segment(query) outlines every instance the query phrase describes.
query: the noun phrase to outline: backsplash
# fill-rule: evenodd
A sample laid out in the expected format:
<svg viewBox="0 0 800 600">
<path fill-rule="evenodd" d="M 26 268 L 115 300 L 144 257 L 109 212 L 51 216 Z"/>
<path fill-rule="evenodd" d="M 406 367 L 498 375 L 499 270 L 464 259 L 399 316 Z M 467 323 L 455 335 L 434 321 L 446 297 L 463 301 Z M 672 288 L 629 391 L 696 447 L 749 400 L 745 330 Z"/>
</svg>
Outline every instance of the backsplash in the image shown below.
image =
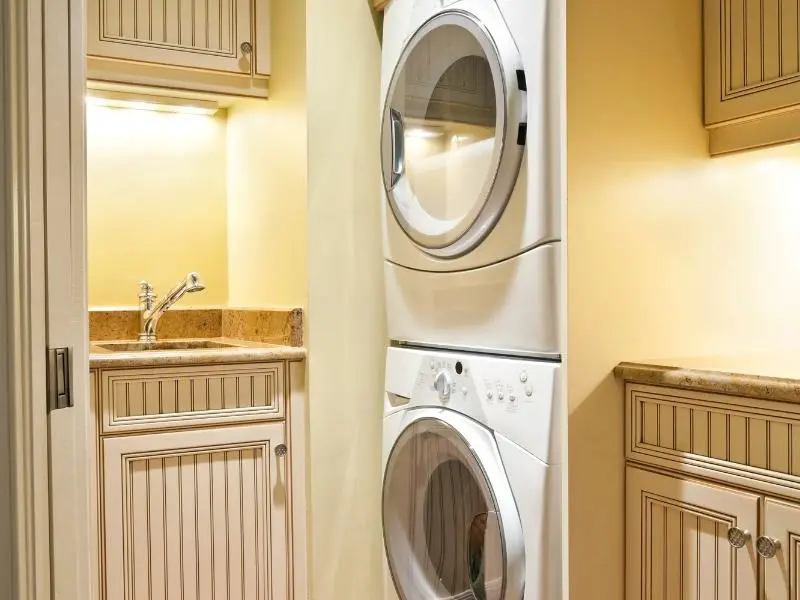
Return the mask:
<svg viewBox="0 0 800 600">
<path fill-rule="evenodd" d="M 163 315 L 158 324 L 158 335 L 160 339 L 177 339 L 226 337 L 251 341 L 299 347 L 303 345 L 303 309 L 235 309 L 230 308 L 208 309 L 186 309 L 172 308 Z M 89 336 L 91 341 L 136 340 L 140 326 L 138 310 L 115 310 L 89 309 Z"/>
</svg>

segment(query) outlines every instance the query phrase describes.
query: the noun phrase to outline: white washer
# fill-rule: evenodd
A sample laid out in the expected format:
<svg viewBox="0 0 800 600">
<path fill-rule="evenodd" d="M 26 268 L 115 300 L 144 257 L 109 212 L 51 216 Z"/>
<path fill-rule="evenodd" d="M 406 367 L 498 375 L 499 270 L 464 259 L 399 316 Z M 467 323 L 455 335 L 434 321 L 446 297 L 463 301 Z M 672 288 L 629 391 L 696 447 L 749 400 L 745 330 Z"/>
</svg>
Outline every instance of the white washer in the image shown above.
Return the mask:
<svg viewBox="0 0 800 600">
<path fill-rule="evenodd" d="M 383 522 L 387 569 L 386 597 L 407 600 L 550 600 L 561 597 L 561 409 L 559 364 L 458 353 L 392 348 L 388 349 L 383 445 Z"/>
<path fill-rule="evenodd" d="M 381 153 L 383 182 L 384 246 L 389 338 L 413 344 L 547 357 L 560 353 L 558 330 L 562 198 L 564 194 L 564 109 L 563 2 L 554 0 L 393 0 L 385 15 L 382 72 L 383 99 Z"/>
</svg>

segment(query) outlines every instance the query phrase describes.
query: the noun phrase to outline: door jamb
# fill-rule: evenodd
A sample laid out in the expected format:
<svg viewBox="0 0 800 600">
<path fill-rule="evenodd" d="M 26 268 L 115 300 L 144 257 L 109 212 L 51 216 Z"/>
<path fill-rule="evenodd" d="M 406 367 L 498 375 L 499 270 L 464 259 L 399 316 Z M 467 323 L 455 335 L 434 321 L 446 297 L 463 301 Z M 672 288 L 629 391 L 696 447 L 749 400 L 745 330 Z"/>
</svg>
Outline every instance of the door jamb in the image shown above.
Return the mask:
<svg viewBox="0 0 800 600">
<path fill-rule="evenodd" d="M 5 397 L 6 425 L 0 432 L 0 442 L 7 448 L 5 464 L 0 468 L 6 474 L 8 495 L 0 530 L 7 526 L 8 535 L 0 552 L 8 553 L 10 560 L 9 582 L 11 598 L 46 600 L 51 598 L 50 565 L 50 534 L 48 464 L 48 430 L 45 400 L 46 296 L 45 267 L 43 114 L 42 5 L 32 0 L 3 2 L 0 17 L 0 39 L 2 43 L 2 117 L 4 133 L 2 140 L 4 216 L 0 257 L 5 293 L 0 305 L 3 322 L 0 330 L 6 339 L 5 348 L 1 348 L 2 392 Z"/>
</svg>

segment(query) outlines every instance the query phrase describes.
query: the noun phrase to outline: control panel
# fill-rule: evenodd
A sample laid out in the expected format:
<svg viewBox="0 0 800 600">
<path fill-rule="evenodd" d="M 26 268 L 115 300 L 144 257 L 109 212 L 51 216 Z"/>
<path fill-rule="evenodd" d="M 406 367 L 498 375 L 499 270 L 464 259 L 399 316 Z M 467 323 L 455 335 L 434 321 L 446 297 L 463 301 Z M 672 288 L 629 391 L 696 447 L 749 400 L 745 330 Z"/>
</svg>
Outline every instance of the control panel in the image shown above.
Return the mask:
<svg viewBox="0 0 800 600">
<path fill-rule="evenodd" d="M 490 404 L 504 405 L 507 410 L 513 410 L 518 403 L 529 402 L 534 399 L 534 386 L 523 363 L 512 375 L 505 369 L 496 372 L 492 369 L 471 369 L 469 356 L 460 359 L 447 356 L 441 356 L 428 359 L 427 369 L 422 369 L 417 378 L 415 396 L 425 396 L 426 391 L 436 392 L 440 401 L 445 404 L 458 397 L 465 399 L 473 394 L 477 399 Z M 507 362 L 499 358 L 493 360 Z"/>
<path fill-rule="evenodd" d="M 464 353 L 437 352 L 403 348 L 389 348 L 387 359 L 387 391 L 392 397 L 405 399 L 403 403 L 392 403 L 386 407 L 387 411 L 427 407 L 441 408 L 460 412 L 531 451 L 542 460 L 551 464 L 559 459 L 560 450 L 556 441 L 560 438 L 562 407 L 565 400 L 560 397 L 560 363 Z"/>
</svg>

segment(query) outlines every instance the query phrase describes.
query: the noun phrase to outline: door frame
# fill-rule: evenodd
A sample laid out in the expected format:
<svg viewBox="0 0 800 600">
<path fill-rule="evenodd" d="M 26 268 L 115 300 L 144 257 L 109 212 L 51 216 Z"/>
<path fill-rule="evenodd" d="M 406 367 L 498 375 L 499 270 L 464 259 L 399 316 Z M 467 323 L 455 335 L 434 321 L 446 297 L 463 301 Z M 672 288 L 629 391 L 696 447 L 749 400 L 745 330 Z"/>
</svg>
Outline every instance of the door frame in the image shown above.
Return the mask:
<svg viewBox="0 0 800 600">
<path fill-rule="evenodd" d="M 84 57 L 83 4 L 80 0 L 18 0 L 0 5 L 0 187 L 3 196 L 0 211 L 0 421 L 0 596 L 36 600 L 94 600 L 97 580 L 92 568 L 92 523 L 94 507 L 84 478 L 91 475 L 89 440 L 86 435 L 89 395 L 75 397 L 76 408 L 64 410 L 55 420 L 48 415 L 46 401 L 46 348 L 54 342 L 75 347 L 73 378 L 76 390 L 87 390 L 89 377 L 86 351 L 85 270 L 85 239 L 73 229 L 85 220 L 83 116 Z M 63 473 L 50 465 L 61 465 L 71 461 L 70 473 Z M 48 272 L 48 257 L 60 257 Z M 57 449 L 52 464 L 49 448 L 52 443 Z M 87 500 L 80 506 L 67 505 L 79 498 Z M 57 227 L 46 228 L 48 213 Z M 66 214 L 72 217 L 66 222 L 53 217 Z M 58 317 L 50 328 L 52 308 Z M 70 281 L 66 289 L 61 289 L 64 280 Z"/>
<path fill-rule="evenodd" d="M 36 26 L 42 19 L 34 6 L 23 0 L 3 4 L 0 37 L 3 41 L 3 131 L 4 201 L 0 210 L 5 210 L 2 248 L 5 291 L 2 298 L 5 343 L 1 345 L 5 404 L 7 420 L 0 434 L 9 451 L 2 466 L 8 490 L 3 517 L 8 536 L 1 536 L 4 552 L 10 559 L 8 597 L 44 600 L 51 598 L 49 542 L 49 490 L 47 456 L 47 421 L 44 403 L 45 389 L 45 305 L 43 195 L 43 133 L 41 125 L 42 91 L 36 84 L 34 71 L 42 69 Z"/>
</svg>

